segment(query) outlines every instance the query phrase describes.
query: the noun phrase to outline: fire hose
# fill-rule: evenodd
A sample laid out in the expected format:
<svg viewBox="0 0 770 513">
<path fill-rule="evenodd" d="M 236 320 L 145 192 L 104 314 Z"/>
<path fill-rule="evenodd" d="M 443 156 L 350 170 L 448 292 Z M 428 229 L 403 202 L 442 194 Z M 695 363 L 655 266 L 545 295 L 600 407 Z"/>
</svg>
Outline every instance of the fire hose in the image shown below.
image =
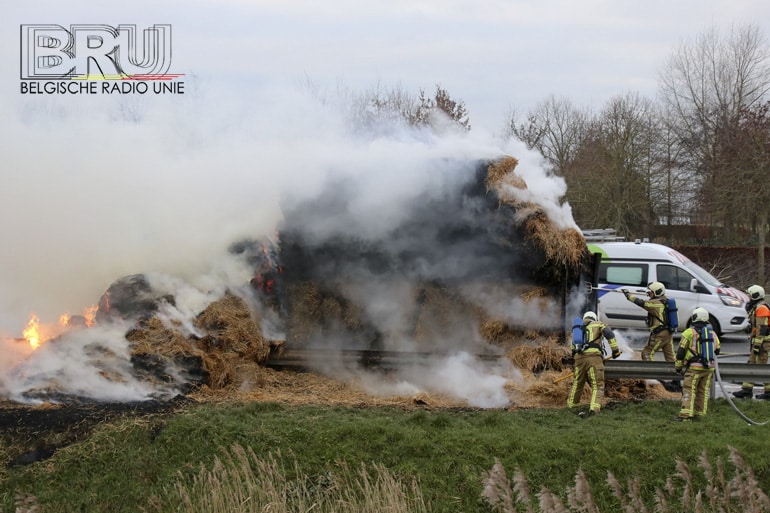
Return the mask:
<svg viewBox="0 0 770 513">
<path fill-rule="evenodd" d="M 714 362 L 715 374 L 717 382 L 718 383 L 723 394 L 728 403 L 737 414 L 751 425 L 755 425 L 760 426 L 768 424 L 770 421 L 758 422 L 755 421 L 746 416 L 734 403 L 727 393 L 721 378 L 718 362 L 718 358 L 714 358 Z"/>
</svg>

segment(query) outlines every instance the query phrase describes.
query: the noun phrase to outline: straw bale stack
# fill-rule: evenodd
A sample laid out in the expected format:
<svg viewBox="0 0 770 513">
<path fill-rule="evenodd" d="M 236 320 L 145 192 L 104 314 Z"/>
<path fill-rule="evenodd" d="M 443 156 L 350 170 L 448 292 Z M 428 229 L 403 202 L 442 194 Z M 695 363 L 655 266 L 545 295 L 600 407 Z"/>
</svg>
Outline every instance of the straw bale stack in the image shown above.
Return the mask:
<svg viewBox="0 0 770 513">
<path fill-rule="evenodd" d="M 508 155 L 489 164 L 487 177 L 487 190 L 497 194 L 501 207 L 508 206 L 514 209 L 517 230 L 528 244 L 533 254 L 537 254 L 542 258 L 534 258 L 530 261 L 542 261 L 541 265 L 536 270 L 541 279 L 547 283 L 554 283 L 566 279 L 571 280 L 578 278 L 587 257 L 587 248 L 581 232 L 576 228 L 559 228 L 548 216 L 543 207 L 532 202 L 520 200 L 512 189 L 526 190 L 527 186 L 525 181 L 514 172 L 519 160 Z"/>
<path fill-rule="evenodd" d="M 414 332 L 402 334 L 429 351 L 435 340 L 444 340 L 473 328 L 476 337 L 498 344 L 507 344 L 518 338 L 532 340 L 544 335 L 544 330 L 508 325 L 504 320 L 491 318 L 472 298 L 461 296 L 461 287 L 476 280 L 480 286 L 513 288 L 525 302 L 541 300 L 552 311 L 555 298 L 560 301 L 568 283 L 577 283 L 584 272 L 588 254 L 582 234 L 575 228 L 562 228 L 550 219 L 543 207 L 532 201 L 529 195 L 515 192 L 528 190 L 526 182 L 516 171 L 518 160 L 510 155 L 493 160 L 475 162 L 474 175 L 459 196 L 447 199 L 448 204 L 415 209 L 436 223 L 435 210 L 444 215 L 436 226 L 442 242 L 462 251 L 470 247 L 451 237 L 468 237 L 468 242 L 482 248 L 478 261 L 488 256 L 492 265 L 465 275 L 461 284 L 453 277 L 412 277 L 415 293 L 413 305 L 402 304 L 414 311 Z M 334 275 L 336 271 L 343 274 L 348 264 L 372 265 L 372 273 L 390 281 L 410 278 L 401 271 L 418 268 L 425 263 L 432 268 L 451 268 L 454 258 L 466 265 L 461 256 L 445 253 L 446 262 L 431 260 L 439 254 L 421 253 L 422 247 L 414 247 L 414 263 L 399 259 L 413 255 L 408 250 L 396 257 L 388 252 L 389 242 L 364 243 L 352 232 L 349 237 L 337 234 L 333 239 L 321 242 L 303 233 L 301 220 L 308 212 L 303 208 L 296 220 L 287 230 L 284 250 L 287 305 L 287 343 L 294 345 L 317 344 L 326 338 L 357 341 L 361 344 L 378 344 L 390 335 L 375 328 L 339 284 L 350 277 Z M 423 220 L 410 218 L 401 232 L 408 233 Z M 317 216 L 324 216 L 328 201 L 319 201 Z M 552 332 L 563 330 L 562 323 L 555 321 Z M 473 211 L 453 213 L 467 205 Z M 339 206 L 332 214 L 346 211 Z M 394 246 L 399 247 L 405 240 L 397 240 Z"/>
<path fill-rule="evenodd" d="M 154 383 L 163 384 L 172 384 L 180 378 L 184 381 L 179 383 L 182 393 L 186 393 L 208 381 L 208 373 L 204 366 L 204 353 L 197 348 L 179 330 L 167 326 L 157 317 L 152 317 L 139 323 L 132 329 L 127 332 L 126 337 L 130 344 L 131 361 L 135 372 L 141 379 Z"/>
<path fill-rule="evenodd" d="M 534 374 L 550 371 L 562 372 L 565 368 L 565 359 L 571 355 L 569 348 L 562 344 L 559 344 L 553 337 L 542 343 L 536 345 L 528 344 L 522 344 L 511 349 L 505 356 L 519 369 L 525 370 Z"/>
<path fill-rule="evenodd" d="M 328 289 L 323 291 L 318 283 L 305 281 L 287 285 L 287 300 L 291 306 L 286 324 L 287 328 L 287 339 L 297 346 L 322 343 L 326 337 L 338 337 L 341 332 L 347 333 L 354 337 L 361 339 L 370 339 L 374 336 L 371 328 L 366 324 L 360 307 L 349 301 L 339 292 L 332 293 Z"/>
<path fill-rule="evenodd" d="M 194 319 L 194 325 L 206 334 L 197 343 L 203 352 L 203 363 L 209 374 L 208 387 L 212 389 L 239 387 L 245 382 L 250 380 L 259 372 L 259 368 L 267 359 L 270 353 L 270 344 L 263 336 L 259 322 L 243 299 L 228 293 L 221 299 L 212 303 Z"/>
<path fill-rule="evenodd" d="M 204 335 L 200 337 L 194 335 L 186 336 L 180 326 L 176 326 L 155 316 L 140 322 L 125 335 L 130 344 L 130 350 L 135 371 L 144 379 L 166 383 L 171 383 L 180 376 L 185 382 L 179 383 L 184 393 L 204 385 L 213 390 L 224 388 L 240 387 L 244 382 L 252 379 L 269 355 L 271 345 L 262 335 L 260 324 L 243 299 L 230 293 L 212 303 L 194 319 L 194 324 Z"/>
<path fill-rule="evenodd" d="M 467 332 L 470 326 L 474 326 L 477 321 L 477 314 L 473 310 L 470 304 L 455 292 L 446 287 L 435 284 L 426 284 L 419 291 L 417 317 L 414 332 L 414 338 L 419 350 L 430 351 L 436 340 L 449 340 L 457 338 L 459 333 Z"/>
<path fill-rule="evenodd" d="M 222 353 L 233 353 L 243 358 L 263 364 L 270 352 L 270 345 L 264 340 L 258 320 L 254 316 L 246 303 L 242 298 L 228 293 L 220 299 L 212 303 L 194 319 L 194 325 L 206 333 L 198 343 L 207 353 L 215 351 Z"/>
</svg>

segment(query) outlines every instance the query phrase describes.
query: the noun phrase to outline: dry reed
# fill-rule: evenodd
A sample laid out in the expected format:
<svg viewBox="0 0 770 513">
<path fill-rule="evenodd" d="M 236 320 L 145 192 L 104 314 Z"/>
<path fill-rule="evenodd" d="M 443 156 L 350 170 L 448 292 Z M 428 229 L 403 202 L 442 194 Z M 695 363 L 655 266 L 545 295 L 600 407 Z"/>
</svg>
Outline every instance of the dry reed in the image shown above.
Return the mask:
<svg viewBox="0 0 770 513">
<path fill-rule="evenodd" d="M 20 493 L 16 495 L 14 502 L 15 513 L 39 513 L 42 511 L 37 499 L 34 495 L 24 493 Z"/>
<path fill-rule="evenodd" d="M 663 488 L 656 488 L 652 501 L 655 509 L 649 509 L 641 493 L 642 487 L 639 477 L 630 477 L 625 488 L 612 473 L 608 471 L 607 484 L 624 513 L 675 513 L 770 513 L 770 497 L 760 488 L 753 471 L 733 447 L 728 447 L 735 474 L 731 480 L 726 479 L 723 463 L 718 457 L 714 467 L 704 450 L 696 463 L 702 472 L 706 482 L 704 489 L 696 489 L 695 480 L 689 465 L 680 458 L 676 457 L 676 474 L 668 478 Z M 501 463 L 497 459 L 491 470 L 482 476 L 483 487 L 482 498 L 498 513 L 534 512 L 549 513 L 601 513 L 582 468 L 577 471 L 574 485 L 565 489 L 566 505 L 557 494 L 543 487 L 534 500 L 529 491 L 530 487 L 520 469 L 516 469 L 512 486 Z M 534 510 L 536 503 L 539 509 Z"/>
<path fill-rule="evenodd" d="M 222 450 L 222 456 L 216 458 L 210 470 L 202 466 L 190 484 L 180 476 L 172 488 L 167 490 L 158 507 L 162 511 L 222 513 L 236 511 L 244 513 L 255 512 L 287 513 L 292 512 L 337 513 L 377 513 L 385 511 L 392 513 L 421 513 L 427 511 L 417 481 L 413 478 L 405 485 L 383 466 L 375 464 L 369 469 L 364 464 L 356 471 L 340 462 L 336 471 L 329 470 L 321 475 L 309 476 L 303 473 L 295 459 L 291 468 L 286 468 L 278 461 L 280 454 L 259 456 L 250 448 L 234 445 L 229 451 Z"/>
</svg>

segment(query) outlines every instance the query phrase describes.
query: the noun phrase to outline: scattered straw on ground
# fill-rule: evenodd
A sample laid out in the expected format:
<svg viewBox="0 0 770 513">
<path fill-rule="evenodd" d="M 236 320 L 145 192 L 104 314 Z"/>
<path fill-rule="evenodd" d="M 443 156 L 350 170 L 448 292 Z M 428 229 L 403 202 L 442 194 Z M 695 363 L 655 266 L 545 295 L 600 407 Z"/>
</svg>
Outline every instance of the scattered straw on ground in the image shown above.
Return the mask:
<svg viewBox="0 0 770 513">
<path fill-rule="evenodd" d="M 240 389 L 227 391 L 210 389 L 206 386 L 191 396 L 200 401 L 246 401 L 275 402 L 296 405 L 335 405 L 359 407 L 395 406 L 405 408 L 455 408 L 469 406 L 462 400 L 420 392 L 410 396 L 379 396 L 367 391 L 357 378 L 341 380 L 311 372 L 288 370 L 277 370 L 269 368 L 259 368 L 243 383 Z"/>
<path fill-rule="evenodd" d="M 442 396 L 423 391 L 410 396 L 384 395 L 374 394 L 363 385 L 359 377 L 352 376 L 338 379 L 312 372 L 274 369 L 262 367 L 245 368 L 240 387 L 215 390 L 205 386 L 192 396 L 199 401 L 248 401 L 275 402 L 297 405 L 338 405 L 356 407 L 396 406 L 402 408 L 455 409 L 472 407 L 464 399 Z M 568 394 L 572 385 L 572 366 L 564 361 L 570 352 L 554 340 L 548 340 L 539 344 L 524 343 L 512 349 L 505 355 L 517 368 L 508 378 L 504 388 L 510 400 L 506 409 L 512 410 L 520 408 L 565 408 Z M 639 380 L 607 380 L 605 388 L 605 402 L 616 401 L 656 399 L 677 399 L 679 395 L 666 391 L 658 382 Z M 582 401 L 587 404 L 589 390 L 586 386 Z M 388 380 L 386 376 L 379 376 L 384 381 Z"/>
</svg>

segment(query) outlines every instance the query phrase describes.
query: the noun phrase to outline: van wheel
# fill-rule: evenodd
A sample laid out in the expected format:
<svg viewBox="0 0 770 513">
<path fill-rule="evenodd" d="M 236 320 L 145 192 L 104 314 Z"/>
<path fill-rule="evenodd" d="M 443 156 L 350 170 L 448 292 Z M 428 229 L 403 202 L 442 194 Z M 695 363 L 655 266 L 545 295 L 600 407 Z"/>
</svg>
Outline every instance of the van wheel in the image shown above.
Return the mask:
<svg viewBox="0 0 770 513">
<path fill-rule="evenodd" d="M 719 337 L 723 336 L 722 335 L 721 327 L 718 321 L 714 317 L 710 315 L 709 318 L 709 322 L 711 325 L 714 331 L 717 335 Z"/>
</svg>

